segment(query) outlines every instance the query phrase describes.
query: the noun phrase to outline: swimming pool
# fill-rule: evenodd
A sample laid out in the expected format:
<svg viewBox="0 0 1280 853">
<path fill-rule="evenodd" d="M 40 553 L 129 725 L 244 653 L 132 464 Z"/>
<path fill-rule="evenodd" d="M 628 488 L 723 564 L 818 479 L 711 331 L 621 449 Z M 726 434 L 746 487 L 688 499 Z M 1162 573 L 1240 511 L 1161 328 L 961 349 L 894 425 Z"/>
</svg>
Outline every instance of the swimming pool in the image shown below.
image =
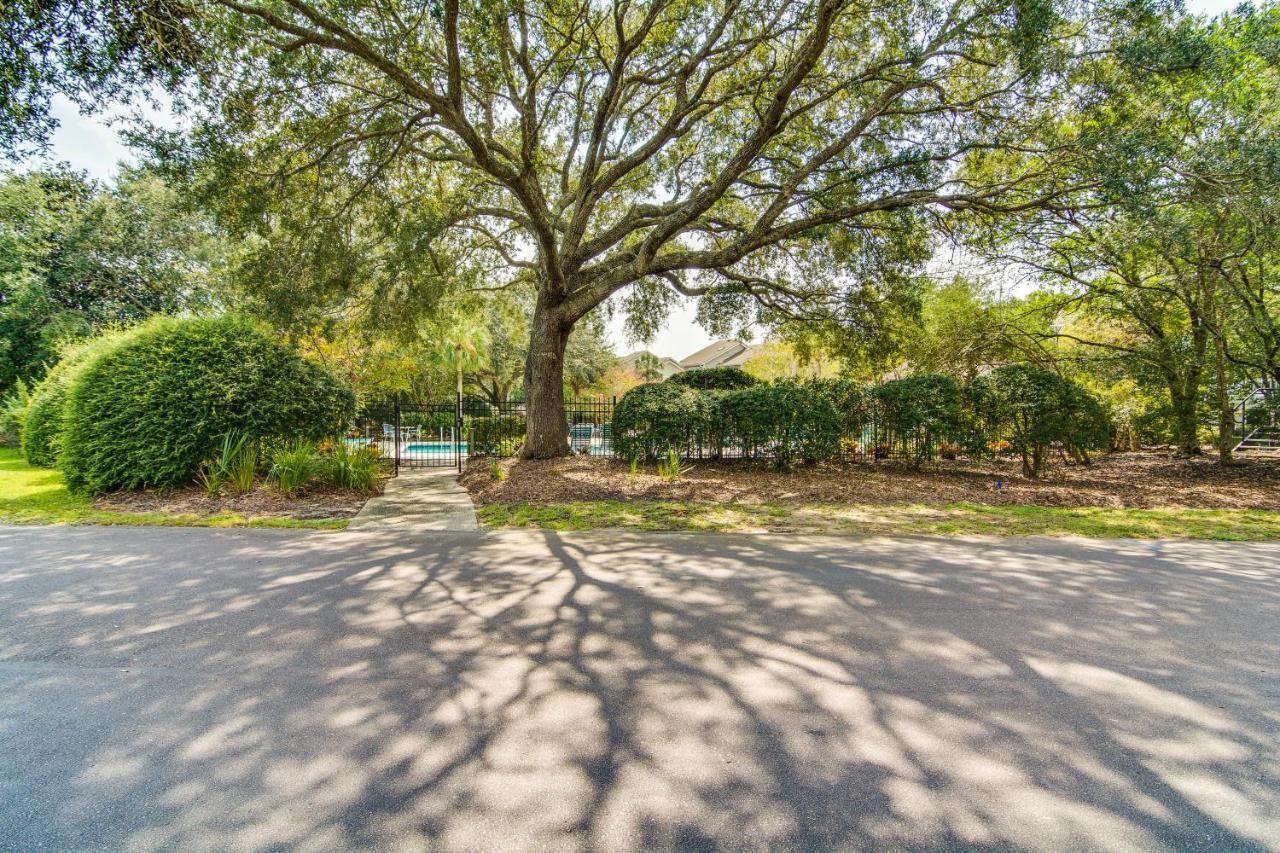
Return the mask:
<svg viewBox="0 0 1280 853">
<path fill-rule="evenodd" d="M 422 453 L 426 454 L 437 453 L 454 453 L 455 445 L 453 442 L 445 441 L 443 442 L 424 442 L 410 443 L 404 447 L 403 452 L 408 453 Z M 462 442 L 456 445 L 457 449 L 463 453 L 467 452 L 468 446 L 466 442 Z"/>
</svg>

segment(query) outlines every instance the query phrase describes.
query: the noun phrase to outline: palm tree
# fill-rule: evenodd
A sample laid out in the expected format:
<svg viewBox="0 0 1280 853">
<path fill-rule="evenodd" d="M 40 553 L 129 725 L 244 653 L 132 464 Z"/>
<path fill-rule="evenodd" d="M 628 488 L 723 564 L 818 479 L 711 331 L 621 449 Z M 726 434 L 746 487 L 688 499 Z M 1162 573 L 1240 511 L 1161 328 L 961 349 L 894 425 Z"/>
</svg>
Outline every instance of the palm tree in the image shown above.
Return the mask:
<svg viewBox="0 0 1280 853">
<path fill-rule="evenodd" d="M 463 389 L 463 371 L 475 371 L 486 362 L 489 337 L 482 318 L 475 315 L 455 315 L 450 323 L 436 339 L 430 349 L 429 357 L 433 363 L 456 374 L 456 390 L 460 399 Z"/>
<path fill-rule="evenodd" d="M 653 382 L 662 378 L 661 363 L 657 357 L 650 353 L 645 352 L 636 357 L 634 364 L 635 369 L 646 382 Z"/>
</svg>

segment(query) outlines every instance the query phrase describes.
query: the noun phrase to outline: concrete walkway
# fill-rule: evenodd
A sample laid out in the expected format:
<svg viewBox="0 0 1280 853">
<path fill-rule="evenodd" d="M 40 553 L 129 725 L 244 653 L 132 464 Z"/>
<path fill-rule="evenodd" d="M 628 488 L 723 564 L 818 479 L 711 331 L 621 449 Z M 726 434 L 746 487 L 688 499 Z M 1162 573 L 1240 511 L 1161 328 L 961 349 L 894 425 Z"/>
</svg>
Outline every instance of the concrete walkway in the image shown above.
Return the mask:
<svg viewBox="0 0 1280 853">
<path fill-rule="evenodd" d="M 350 522 L 348 529 L 387 532 L 440 531 L 466 531 L 479 529 L 475 512 L 469 494 L 457 482 L 457 473 L 451 468 L 432 469 L 402 469 L 400 475 L 388 481 L 384 494 L 370 500 Z"/>
</svg>

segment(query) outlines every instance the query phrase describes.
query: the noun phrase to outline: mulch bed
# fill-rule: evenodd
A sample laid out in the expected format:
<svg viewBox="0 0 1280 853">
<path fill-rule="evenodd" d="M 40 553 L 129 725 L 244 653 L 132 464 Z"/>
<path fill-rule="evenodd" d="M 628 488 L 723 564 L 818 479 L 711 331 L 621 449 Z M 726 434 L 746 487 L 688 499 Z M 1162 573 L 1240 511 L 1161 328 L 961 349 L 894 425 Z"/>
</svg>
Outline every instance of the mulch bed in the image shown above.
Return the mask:
<svg viewBox="0 0 1280 853">
<path fill-rule="evenodd" d="M 1280 459 L 1252 459 L 1240 467 L 1221 469 L 1212 458 L 1176 459 L 1164 452 L 1123 452 L 1098 458 L 1090 465 L 1056 463 L 1038 481 L 1022 477 L 1018 462 L 970 462 L 963 460 L 927 463 L 918 469 L 900 463 L 828 464 L 782 472 L 761 461 L 697 462 L 675 483 L 664 483 L 650 465 L 632 481 L 626 462 L 579 456 L 556 460 L 502 460 L 506 479 L 496 480 L 489 462 L 471 462 L 461 480 L 476 503 L 557 503 L 599 500 L 663 500 L 786 504 L 824 503 L 876 505 L 952 503 L 1015 504 L 1068 507 L 1087 506 L 1127 508 L 1169 507 L 1280 510 Z"/>
<path fill-rule="evenodd" d="M 372 495 L 318 487 L 311 487 L 290 498 L 260 484 L 254 491 L 243 495 L 225 495 L 210 497 L 203 488 L 193 487 L 116 492 L 96 498 L 92 503 L 95 509 L 123 512 L 208 516 L 233 513 L 254 518 L 283 518 L 299 520 L 322 520 L 351 518 L 358 512 Z"/>
</svg>

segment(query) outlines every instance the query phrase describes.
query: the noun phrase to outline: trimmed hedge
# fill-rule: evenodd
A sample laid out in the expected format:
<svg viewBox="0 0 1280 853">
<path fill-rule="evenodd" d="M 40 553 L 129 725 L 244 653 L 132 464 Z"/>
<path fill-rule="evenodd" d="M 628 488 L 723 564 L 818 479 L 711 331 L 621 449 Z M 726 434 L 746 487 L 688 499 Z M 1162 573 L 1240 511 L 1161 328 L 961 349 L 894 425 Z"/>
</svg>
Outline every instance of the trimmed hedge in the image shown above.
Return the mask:
<svg viewBox="0 0 1280 853">
<path fill-rule="evenodd" d="M 760 452 L 772 459 L 782 468 L 799 459 L 810 464 L 832 458 L 838 453 L 841 431 L 840 418 L 832 402 L 819 387 L 783 380 L 724 393 L 716 406 L 716 418 L 725 441 Z"/>
<path fill-rule="evenodd" d="M 625 458 L 653 461 L 665 456 L 673 448 L 681 452 L 706 435 L 710 412 L 709 395 L 677 383 L 663 382 L 640 385 L 628 391 L 615 407 L 612 423 L 613 439 L 615 450 Z"/>
<path fill-rule="evenodd" d="M 964 388 L 946 375 L 920 374 L 868 388 L 846 380 L 777 381 L 731 390 L 696 390 L 674 380 L 635 387 L 618 402 L 613 421 L 615 450 L 625 458 L 660 459 L 672 448 L 683 455 L 694 451 L 719 459 L 726 448 L 738 448 L 747 456 L 772 458 L 781 468 L 800 460 L 811 464 L 838 456 L 845 448 L 879 457 L 894 450 L 916 463 L 967 448 L 971 456 L 982 456 L 1001 446 L 1023 453 L 1027 475 L 1036 476 L 1047 448 L 1058 446 L 1085 462 L 1088 450 L 1110 445 L 1110 426 L 1104 407 L 1083 389 L 1051 373 L 1024 365 L 1002 368 Z"/>
<path fill-rule="evenodd" d="M 759 380 L 738 367 L 730 366 L 699 368 L 675 374 L 667 381 L 699 390 L 732 390 L 750 387 L 760 384 Z"/>
<path fill-rule="evenodd" d="M 929 458 L 937 441 L 960 435 L 962 419 L 962 395 L 960 386 L 953 378 L 940 374 L 920 374 L 886 382 L 873 389 L 872 394 L 879 405 L 879 426 L 892 443 L 896 443 L 908 457 L 917 463 Z"/>
<path fill-rule="evenodd" d="M 845 379 L 812 379 L 807 384 L 815 393 L 824 396 L 832 405 L 837 413 L 841 438 L 857 439 L 861 437 L 865 429 L 875 423 L 874 410 L 875 401 L 870 389 L 853 381 Z"/>
<path fill-rule="evenodd" d="M 126 333 L 115 331 L 104 334 L 82 343 L 69 350 L 34 389 L 23 419 L 21 446 L 25 457 L 30 464 L 41 467 L 55 467 L 61 449 L 64 420 L 64 409 L 68 388 L 93 359 L 115 346 Z"/>
<path fill-rule="evenodd" d="M 201 462 L 212 455 L 220 438 L 234 429 L 256 438 L 319 439 L 336 434 L 354 413 L 354 395 L 326 371 L 264 335 L 247 322 L 231 318 L 179 320 L 162 317 L 128 332 L 116 345 L 90 361 L 68 386 L 62 452 L 59 463 L 71 488 L 97 493 L 113 489 L 183 484 L 191 479 Z"/>
</svg>

